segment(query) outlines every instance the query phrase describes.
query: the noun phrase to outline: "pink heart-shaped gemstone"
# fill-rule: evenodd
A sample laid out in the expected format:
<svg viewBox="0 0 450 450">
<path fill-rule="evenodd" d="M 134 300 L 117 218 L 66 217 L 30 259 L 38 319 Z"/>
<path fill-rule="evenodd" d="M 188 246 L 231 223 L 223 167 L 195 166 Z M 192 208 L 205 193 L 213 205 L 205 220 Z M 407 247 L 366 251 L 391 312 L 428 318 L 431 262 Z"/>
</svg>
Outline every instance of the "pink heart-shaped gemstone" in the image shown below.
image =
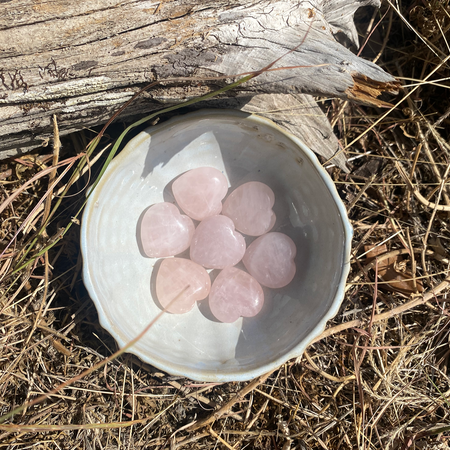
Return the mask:
<svg viewBox="0 0 450 450">
<path fill-rule="evenodd" d="M 226 177 L 217 169 L 210 167 L 202 167 L 188 171 L 175 180 L 172 186 L 172 192 L 179 206 L 187 215 L 196 220 L 201 221 L 208 217 L 219 214 L 222 209 L 222 200 L 225 196 L 228 190 L 228 183 Z"/>
<path fill-rule="evenodd" d="M 182 252 L 187 249 L 190 245 L 195 229 L 193 222 L 188 216 L 182 215 L 176 206 L 170 203 L 164 202 L 151 206 L 145 213 L 142 219 L 141 226 L 141 241 L 143 249 L 146 255 L 152 258 L 173 256 Z"/>
<path fill-rule="evenodd" d="M 170 258 L 163 260 L 159 268 L 156 280 L 156 291 L 157 297 L 161 305 L 169 312 L 176 314 L 182 314 L 190 311 L 196 302 L 207 297 L 210 291 L 211 284 L 209 275 L 203 267 L 187 259 L 179 258 Z"/>
<path fill-rule="evenodd" d="M 233 267 L 228 267 L 219 273 L 212 286 L 209 298 L 209 303 L 212 314 L 221 322 L 230 323 L 235 321 L 240 317 L 252 317 L 259 313 L 264 303 L 264 294 L 262 289 L 258 282 L 249 274 Z"/>
<path fill-rule="evenodd" d="M 243 263 L 250 274 L 262 285 L 271 288 L 280 288 L 285 286 L 291 282 L 295 275 L 296 271 L 296 266 L 294 260 L 296 253 L 296 246 L 292 239 L 283 233 L 275 232 L 271 232 L 256 239 L 248 248 L 243 259 Z"/>
<path fill-rule="evenodd" d="M 208 218 L 201 222 L 196 229 L 191 243 L 190 256 L 193 261 L 205 267 L 213 269 L 222 269 L 226 267 L 233 266 L 241 260 L 245 252 L 246 246 L 244 238 L 241 234 L 235 231 L 235 227 L 232 220 L 225 216 L 217 215 Z"/>
<path fill-rule="evenodd" d="M 235 224 L 237 230 L 251 236 L 259 236 L 271 230 L 275 223 L 276 217 L 272 209 L 275 201 L 275 196 L 272 190 L 265 184 L 258 182 L 248 182 L 235 189 L 224 202 L 222 214 L 231 218 Z"/>
</svg>

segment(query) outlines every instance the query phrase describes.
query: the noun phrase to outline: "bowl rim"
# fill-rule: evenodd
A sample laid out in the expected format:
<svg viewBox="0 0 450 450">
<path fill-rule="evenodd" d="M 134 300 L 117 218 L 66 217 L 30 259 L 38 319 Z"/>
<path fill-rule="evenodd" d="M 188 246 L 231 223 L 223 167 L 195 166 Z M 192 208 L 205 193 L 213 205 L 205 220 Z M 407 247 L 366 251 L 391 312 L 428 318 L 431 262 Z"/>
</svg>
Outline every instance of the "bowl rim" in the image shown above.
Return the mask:
<svg viewBox="0 0 450 450">
<path fill-rule="evenodd" d="M 191 368 L 184 370 L 180 370 L 163 361 L 155 360 L 132 347 L 126 351 L 133 354 L 152 366 L 173 375 L 186 377 L 193 380 L 209 382 L 220 382 L 243 381 L 249 380 L 275 370 L 290 359 L 301 357 L 308 346 L 325 330 L 327 322 L 337 314 L 344 298 L 346 282 L 350 269 L 351 246 L 353 235 L 353 229 L 348 218 L 346 209 L 331 178 L 322 166 L 313 151 L 308 148 L 299 138 L 270 120 L 254 113 L 248 113 L 237 110 L 219 109 L 201 109 L 197 111 L 175 116 L 160 124 L 148 127 L 130 140 L 118 155 L 114 157 L 105 173 L 93 192 L 89 191 L 89 196 L 83 212 L 80 235 L 80 244 L 83 261 L 82 275 L 85 286 L 97 310 L 100 325 L 115 339 L 121 349 L 128 343 L 115 334 L 114 326 L 108 319 L 96 294 L 94 287 L 91 283 L 89 269 L 86 263 L 87 257 L 87 239 L 86 232 L 88 215 L 95 201 L 95 191 L 100 192 L 102 186 L 113 171 L 114 167 L 119 165 L 124 158 L 133 151 L 133 143 L 153 135 L 186 120 L 191 120 L 225 116 L 247 120 L 255 124 L 260 124 L 276 130 L 295 143 L 309 159 L 328 189 L 336 204 L 344 230 L 343 268 L 334 298 L 328 310 L 314 328 L 310 331 L 306 337 L 289 351 L 278 356 L 272 360 L 251 370 L 230 372 L 223 374 Z"/>
</svg>

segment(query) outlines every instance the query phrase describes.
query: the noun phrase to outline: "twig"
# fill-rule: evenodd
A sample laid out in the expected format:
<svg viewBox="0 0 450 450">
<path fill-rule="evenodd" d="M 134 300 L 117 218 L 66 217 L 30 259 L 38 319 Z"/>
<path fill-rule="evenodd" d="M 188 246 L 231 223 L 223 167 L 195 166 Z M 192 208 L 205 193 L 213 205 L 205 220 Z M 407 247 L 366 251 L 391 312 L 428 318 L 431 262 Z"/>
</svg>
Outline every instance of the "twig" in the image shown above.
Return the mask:
<svg viewBox="0 0 450 450">
<path fill-rule="evenodd" d="M 416 307 L 426 303 L 431 300 L 450 285 L 450 278 L 447 278 L 437 286 L 419 298 L 417 298 L 381 314 L 374 315 L 372 323 L 376 323 L 390 318 Z M 326 330 L 311 342 L 311 345 L 323 339 L 350 328 L 361 327 L 365 322 L 361 319 L 355 319 L 355 320 L 341 324 Z"/>
<path fill-rule="evenodd" d="M 235 447 L 233 447 L 229 444 L 222 438 L 210 427 L 209 427 L 208 431 L 211 436 L 212 436 L 221 442 L 226 447 L 231 450 L 234 450 Z"/>
<path fill-rule="evenodd" d="M 382 43 L 381 48 L 377 55 L 376 56 L 371 62 L 376 63 L 381 56 L 384 50 L 385 49 L 390 38 L 390 33 L 393 21 L 393 9 L 389 8 L 384 15 L 380 20 L 380 22 L 384 19 L 385 15 L 389 12 L 389 19 L 388 26 L 385 33 L 385 36 Z"/>
<path fill-rule="evenodd" d="M 59 130 L 56 115 L 53 115 L 53 157 L 52 164 L 53 170 L 50 172 L 48 186 L 48 192 L 45 204 L 43 217 L 41 222 L 45 223 L 46 222 L 50 212 L 53 189 L 54 188 L 53 183 L 56 177 L 58 161 L 59 161 L 60 145 L 61 145 L 59 137 Z"/>
<path fill-rule="evenodd" d="M 421 255 L 422 263 L 424 272 L 428 275 L 428 270 L 427 272 L 425 257 L 427 246 L 428 239 L 430 232 L 437 210 L 437 206 L 440 200 L 443 193 L 444 183 L 447 178 L 449 174 L 450 168 L 450 163 L 447 167 L 440 184 L 439 192 L 438 193 L 436 207 L 434 208 L 429 221 L 426 232 L 423 238 L 423 245 Z"/>
<path fill-rule="evenodd" d="M 130 421 L 107 423 L 79 424 L 55 425 L 39 425 L 7 424 L 0 424 L 0 430 L 5 430 L 9 432 L 34 432 L 38 433 L 48 431 L 86 430 L 95 429 L 110 429 L 130 427 L 136 424 L 148 422 L 149 418 L 147 418 Z"/>
<path fill-rule="evenodd" d="M 412 192 L 417 199 L 425 206 L 436 211 L 445 211 L 450 212 L 450 205 L 440 205 L 429 201 L 424 197 L 420 193 L 418 189 L 414 186 L 401 165 L 398 161 L 394 161 L 395 164 L 401 176 Z M 445 176 L 444 179 L 445 181 Z"/>
<path fill-rule="evenodd" d="M 406 230 L 407 235 L 408 245 L 410 252 L 412 270 L 413 282 L 413 287 L 416 292 L 417 292 L 416 268 L 416 263 L 412 244 L 410 234 L 410 230 L 409 226 Z"/>
<path fill-rule="evenodd" d="M 233 398 L 220 408 L 208 417 L 197 422 L 190 426 L 187 430 L 190 431 L 194 431 L 203 427 L 207 426 L 212 423 L 231 410 L 231 409 L 236 403 L 241 402 L 248 393 L 257 388 L 260 384 L 264 383 L 267 379 L 276 369 L 275 369 L 255 379 L 250 382 L 236 394 Z"/>
</svg>

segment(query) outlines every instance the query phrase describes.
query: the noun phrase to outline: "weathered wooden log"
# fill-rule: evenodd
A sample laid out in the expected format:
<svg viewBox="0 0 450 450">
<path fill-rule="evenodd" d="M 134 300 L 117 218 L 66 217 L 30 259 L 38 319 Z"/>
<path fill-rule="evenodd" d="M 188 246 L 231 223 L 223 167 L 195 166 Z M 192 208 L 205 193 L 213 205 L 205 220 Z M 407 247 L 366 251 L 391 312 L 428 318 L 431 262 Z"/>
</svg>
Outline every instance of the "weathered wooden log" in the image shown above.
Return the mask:
<svg viewBox="0 0 450 450">
<path fill-rule="evenodd" d="M 0 159 L 25 152 L 48 142 L 51 137 L 51 116 L 57 114 L 61 134 L 66 134 L 82 128 L 105 123 L 114 111 L 143 86 L 156 80 L 162 80 L 161 84 L 145 94 L 125 112 L 122 116 L 140 114 L 161 108 L 164 104 L 173 103 L 204 94 L 223 86 L 227 80 L 209 78 L 226 75 L 233 79 L 238 74 L 259 70 L 281 57 L 272 68 L 304 66 L 264 73 L 222 97 L 224 107 L 243 107 L 243 98 L 249 100 L 257 94 L 271 94 L 335 96 L 377 105 L 377 97 L 382 91 L 395 92 L 399 85 L 394 79 L 377 66 L 356 56 L 334 39 L 333 32 L 343 31 L 355 42 L 357 37 L 353 22 L 353 12 L 360 6 L 370 4 L 378 7 L 380 0 L 265 0 L 256 2 L 250 0 L 90 0 L 79 2 L 68 0 L 0 0 Z M 310 98 L 302 97 L 316 113 L 291 121 L 291 131 L 297 122 L 304 129 L 324 130 L 325 141 L 315 138 L 308 145 L 328 157 L 339 149 L 326 119 Z M 264 111 L 264 104 L 254 100 L 248 109 Z M 286 106 L 299 99 L 285 96 Z M 271 104 L 282 105 L 282 97 L 277 97 Z"/>
</svg>

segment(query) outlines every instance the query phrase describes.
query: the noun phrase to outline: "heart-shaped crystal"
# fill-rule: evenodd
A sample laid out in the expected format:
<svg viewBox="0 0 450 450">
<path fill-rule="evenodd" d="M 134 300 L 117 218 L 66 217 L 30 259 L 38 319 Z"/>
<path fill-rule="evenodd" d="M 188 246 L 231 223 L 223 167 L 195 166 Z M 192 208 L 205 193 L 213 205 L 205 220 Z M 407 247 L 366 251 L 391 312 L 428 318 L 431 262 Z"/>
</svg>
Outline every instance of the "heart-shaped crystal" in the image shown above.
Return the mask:
<svg viewBox="0 0 450 450">
<path fill-rule="evenodd" d="M 233 266 L 241 260 L 245 252 L 246 246 L 245 241 L 242 235 L 235 231 L 235 227 L 233 222 L 230 218 L 221 215 L 217 215 L 208 218 L 201 222 L 196 229 L 191 243 L 190 256 L 193 261 L 205 267 L 213 269 L 222 269 L 226 267 Z"/>
<path fill-rule="evenodd" d="M 196 220 L 201 221 L 208 217 L 219 214 L 222 209 L 222 200 L 228 192 L 228 183 L 226 177 L 217 169 L 210 167 L 201 167 L 188 171 L 175 180 L 172 186 L 172 192 L 179 206 L 187 215 Z"/>
<path fill-rule="evenodd" d="M 224 202 L 222 214 L 231 218 L 235 224 L 237 230 L 245 234 L 252 236 L 259 236 L 271 230 L 275 223 L 276 217 L 272 209 L 275 201 L 275 196 L 272 190 L 265 184 L 258 182 L 248 182 L 235 189 Z"/>
<path fill-rule="evenodd" d="M 296 266 L 294 260 L 296 253 L 296 245 L 287 235 L 277 232 L 271 232 L 256 239 L 248 248 L 243 259 L 243 263 L 250 274 L 262 285 L 271 288 L 280 288 L 285 286 L 291 282 L 296 272 Z"/>
<path fill-rule="evenodd" d="M 147 256 L 155 258 L 173 256 L 185 251 L 190 245 L 195 228 L 192 219 L 185 215 L 181 215 L 177 207 L 171 203 L 163 202 L 151 206 L 144 214 L 141 224 L 141 241 L 143 250 Z"/>
<path fill-rule="evenodd" d="M 176 314 L 182 314 L 191 310 L 196 302 L 207 297 L 210 291 L 211 284 L 209 275 L 203 267 L 190 260 L 181 258 L 170 258 L 163 260 L 159 268 L 156 280 L 156 292 L 158 300 L 162 306 L 169 312 Z"/>
<path fill-rule="evenodd" d="M 258 282 L 249 274 L 233 267 L 228 267 L 219 273 L 212 286 L 209 298 L 210 310 L 215 317 L 222 322 L 230 323 L 235 321 L 240 317 L 252 317 L 259 313 L 264 303 L 264 294 L 262 289 Z"/>
</svg>

